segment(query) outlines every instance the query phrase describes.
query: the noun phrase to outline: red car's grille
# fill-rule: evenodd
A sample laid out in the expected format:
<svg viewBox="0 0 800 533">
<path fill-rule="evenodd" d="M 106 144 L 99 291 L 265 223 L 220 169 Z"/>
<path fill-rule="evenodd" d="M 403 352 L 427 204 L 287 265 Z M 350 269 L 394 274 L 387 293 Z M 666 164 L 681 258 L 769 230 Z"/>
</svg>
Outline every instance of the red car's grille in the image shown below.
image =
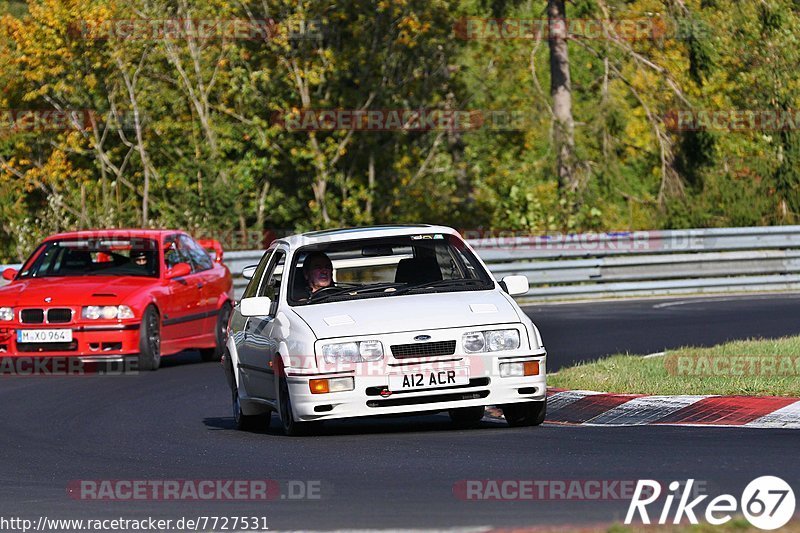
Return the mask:
<svg viewBox="0 0 800 533">
<path fill-rule="evenodd" d="M 61 324 L 71 322 L 73 313 L 71 309 L 67 308 L 52 308 L 50 309 L 25 309 L 20 312 L 20 318 L 22 323 L 27 324 L 44 324 L 46 315 L 46 322 L 52 324 Z"/>
<path fill-rule="evenodd" d="M 44 309 L 23 309 L 20 314 L 20 319 L 22 323 L 29 324 L 39 324 L 44 323 Z"/>
<path fill-rule="evenodd" d="M 67 308 L 54 308 L 47 310 L 47 319 L 48 323 L 52 324 L 61 323 L 68 323 L 72 321 L 72 310 Z"/>
</svg>

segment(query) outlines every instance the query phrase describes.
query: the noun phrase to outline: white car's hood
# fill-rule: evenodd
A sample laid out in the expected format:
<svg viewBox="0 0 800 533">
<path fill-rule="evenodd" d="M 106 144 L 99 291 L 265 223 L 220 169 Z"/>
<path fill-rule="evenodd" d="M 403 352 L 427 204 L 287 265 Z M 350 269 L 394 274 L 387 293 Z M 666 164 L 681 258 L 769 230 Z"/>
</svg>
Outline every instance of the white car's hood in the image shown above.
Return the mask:
<svg viewBox="0 0 800 533">
<path fill-rule="evenodd" d="M 456 292 L 429 294 L 390 296 L 348 301 L 296 306 L 292 308 L 311 328 L 318 339 L 352 336 L 384 334 L 398 332 L 519 322 L 519 318 L 512 304 L 497 290 L 484 291 Z"/>
</svg>

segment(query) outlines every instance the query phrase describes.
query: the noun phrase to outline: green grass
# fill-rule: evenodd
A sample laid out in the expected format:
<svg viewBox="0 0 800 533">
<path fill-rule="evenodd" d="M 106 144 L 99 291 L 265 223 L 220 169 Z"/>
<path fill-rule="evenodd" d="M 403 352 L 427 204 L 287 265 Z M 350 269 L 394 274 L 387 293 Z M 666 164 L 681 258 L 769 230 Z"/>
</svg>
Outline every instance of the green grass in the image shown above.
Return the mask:
<svg viewBox="0 0 800 533">
<path fill-rule="evenodd" d="M 800 336 L 777 339 L 736 341 L 707 348 L 688 347 L 667 351 L 665 356 L 645 359 L 638 355 L 618 355 L 560 370 L 557 374 L 548 377 L 548 385 L 557 388 L 601 391 L 606 392 L 671 395 L 696 394 L 800 396 Z"/>
</svg>

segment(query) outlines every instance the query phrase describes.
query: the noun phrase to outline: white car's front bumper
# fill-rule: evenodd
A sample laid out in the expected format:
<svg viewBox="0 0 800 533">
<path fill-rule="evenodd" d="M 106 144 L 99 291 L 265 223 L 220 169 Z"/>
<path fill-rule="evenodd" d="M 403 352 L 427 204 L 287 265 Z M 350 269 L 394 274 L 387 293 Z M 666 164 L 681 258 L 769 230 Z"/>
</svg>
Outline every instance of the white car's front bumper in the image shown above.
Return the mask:
<svg viewBox="0 0 800 533">
<path fill-rule="evenodd" d="M 309 421 L 368 416 L 437 411 L 455 408 L 485 405 L 499 405 L 532 401 L 543 401 L 546 396 L 546 352 L 543 347 L 524 354 L 483 354 L 467 356 L 458 356 L 441 361 L 426 360 L 421 366 L 434 364 L 436 371 L 468 367 L 470 384 L 428 388 L 417 390 L 389 391 L 387 373 L 376 375 L 365 364 L 363 372 L 356 369 L 347 371 L 319 373 L 298 369 L 286 368 L 287 380 L 296 420 Z M 355 390 L 318 394 L 312 394 L 309 382 L 313 379 L 330 379 L 340 377 L 353 377 Z M 539 374 L 521 377 L 500 377 L 500 362 L 539 361 Z M 401 374 L 417 367 L 394 366 L 386 371 Z M 408 365 L 413 365 L 415 361 L 407 361 Z"/>
</svg>

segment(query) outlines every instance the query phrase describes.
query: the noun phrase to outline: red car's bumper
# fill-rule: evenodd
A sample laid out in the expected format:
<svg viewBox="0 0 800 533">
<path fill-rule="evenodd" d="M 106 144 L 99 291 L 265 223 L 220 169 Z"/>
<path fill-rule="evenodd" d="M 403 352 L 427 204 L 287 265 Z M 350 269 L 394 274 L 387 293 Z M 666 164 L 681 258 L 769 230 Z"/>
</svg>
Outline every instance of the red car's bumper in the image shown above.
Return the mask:
<svg viewBox="0 0 800 533">
<path fill-rule="evenodd" d="M 23 327 L 15 326 L 0 328 L 0 357 L 19 356 L 35 357 L 52 356 L 56 357 L 105 358 L 110 359 L 139 354 L 139 323 L 128 323 L 126 324 L 100 325 L 73 325 L 65 327 Z M 72 341 L 55 343 L 43 342 L 18 342 L 18 331 L 23 329 L 70 329 L 72 333 Z"/>
</svg>

